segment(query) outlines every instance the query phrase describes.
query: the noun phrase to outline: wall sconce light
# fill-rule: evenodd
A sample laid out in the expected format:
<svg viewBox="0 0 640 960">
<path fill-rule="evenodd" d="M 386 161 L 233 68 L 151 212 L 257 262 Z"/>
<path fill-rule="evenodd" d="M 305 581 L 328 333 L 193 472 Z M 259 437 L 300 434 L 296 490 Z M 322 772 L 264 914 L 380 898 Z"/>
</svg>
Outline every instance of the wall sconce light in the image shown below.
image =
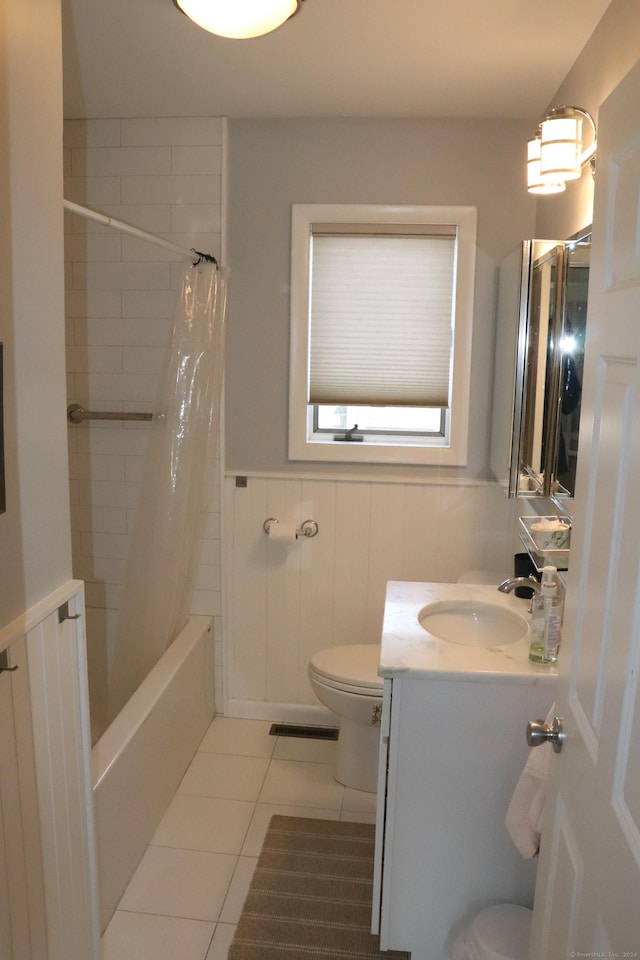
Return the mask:
<svg viewBox="0 0 640 960">
<path fill-rule="evenodd" d="M 261 36 L 274 30 L 297 14 L 302 7 L 303 0 L 173 0 L 174 5 L 202 28 L 215 34 L 228 38 L 243 39 Z"/>
<path fill-rule="evenodd" d="M 541 140 L 540 135 L 528 140 L 527 149 L 527 184 L 529 192 L 540 195 L 547 195 L 562 192 L 566 189 L 566 184 L 561 181 L 547 181 L 542 179 L 541 172 Z"/>
<path fill-rule="evenodd" d="M 590 113 L 579 107 L 562 105 L 554 108 L 540 122 L 537 136 L 528 141 L 527 156 L 527 183 L 529 192 L 537 194 L 550 194 L 564 191 L 568 181 L 580 178 L 585 164 L 590 163 L 593 171 L 597 146 L 596 125 Z M 592 143 L 583 150 L 583 122 L 586 118 L 591 127 Z"/>
</svg>

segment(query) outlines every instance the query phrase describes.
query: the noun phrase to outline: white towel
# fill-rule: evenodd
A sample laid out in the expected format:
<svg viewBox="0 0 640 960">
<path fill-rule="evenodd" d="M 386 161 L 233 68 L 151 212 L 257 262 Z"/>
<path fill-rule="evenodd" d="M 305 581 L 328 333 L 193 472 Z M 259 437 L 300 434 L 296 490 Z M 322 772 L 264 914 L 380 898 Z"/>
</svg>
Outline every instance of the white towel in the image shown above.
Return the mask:
<svg viewBox="0 0 640 960">
<path fill-rule="evenodd" d="M 541 824 L 543 812 L 550 754 L 552 747 L 549 741 L 530 749 L 526 763 L 517 784 L 508 808 L 505 820 L 507 829 L 516 847 L 523 857 L 527 859 L 535 857 L 539 852 L 541 832 Z M 555 703 L 545 719 L 546 726 L 551 722 L 555 714 Z"/>
</svg>

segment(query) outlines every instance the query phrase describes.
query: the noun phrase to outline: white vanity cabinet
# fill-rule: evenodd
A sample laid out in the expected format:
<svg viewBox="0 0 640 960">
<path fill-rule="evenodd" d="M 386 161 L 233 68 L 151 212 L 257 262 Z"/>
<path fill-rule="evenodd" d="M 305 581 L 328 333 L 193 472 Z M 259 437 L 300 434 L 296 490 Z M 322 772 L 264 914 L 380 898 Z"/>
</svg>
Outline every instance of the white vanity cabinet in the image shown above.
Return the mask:
<svg viewBox="0 0 640 960">
<path fill-rule="evenodd" d="M 504 826 L 507 807 L 528 755 L 525 734 L 527 720 L 545 717 L 554 699 L 555 672 L 528 664 L 526 643 L 517 653 L 506 647 L 482 652 L 496 661 L 494 670 L 465 670 L 465 648 L 452 652 L 461 659 L 457 670 L 447 650 L 441 656 L 430 637 L 407 637 L 396 618 L 392 630 L 384 632 L 381 671 L 385 676 L 376 836 L 374 932 L 380 932 L 381 948 L 410 951 L 412 960 L 449 960 L 448 946 L 453 933 L 483 907 L 494 902 L 511 902 L 532 906 L 536 861 L 522 858 Z M 389 588 L 419 588 L 420 584 L 389 584 Z M 520 672 L 517 657 L 525 656 Z M 500 662 L 505 661 L 505 672 L 500 672 Z"/>
</svg>

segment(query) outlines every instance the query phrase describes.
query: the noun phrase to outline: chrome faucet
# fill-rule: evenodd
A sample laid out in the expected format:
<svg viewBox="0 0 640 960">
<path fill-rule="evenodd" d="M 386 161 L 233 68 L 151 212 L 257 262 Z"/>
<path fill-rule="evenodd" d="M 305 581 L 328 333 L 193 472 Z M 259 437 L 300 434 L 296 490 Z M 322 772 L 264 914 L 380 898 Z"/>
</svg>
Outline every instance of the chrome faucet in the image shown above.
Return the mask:
<svg viewBox="0 0 640 960">
<path fill-rule="evenodd" d="M 497 589 L 501 592 L 506 593 L 510 593 L 518 587 L 525 587 L 531 589 L 538 594 L 542 591 L 540 583 L 534 575 L 531 574 L 527 577 L 519 577 L 509 578 L 503 581 L 499 584 Z M 531 605 L 528 612 L 531 613 Z"/>
<path fill-rule="evenodd" d="M 527 577 L 522 577 L 509 578 L 503 581 L 499 584 L 497 589 L 501 592 L 505 593 L 509 593 L 518 587 L 524 587 L 532 589 L 539 593 L 542 590 L 539 582 L 533 574 L 531 574 Z"/>
</svg>

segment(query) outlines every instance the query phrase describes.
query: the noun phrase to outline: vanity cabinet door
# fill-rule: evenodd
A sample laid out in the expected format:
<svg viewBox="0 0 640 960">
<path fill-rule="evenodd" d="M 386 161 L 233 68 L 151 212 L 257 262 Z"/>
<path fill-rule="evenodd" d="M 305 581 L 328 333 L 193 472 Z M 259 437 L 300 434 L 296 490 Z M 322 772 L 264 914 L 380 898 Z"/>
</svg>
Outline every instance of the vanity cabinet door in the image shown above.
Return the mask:
<svg viewBox="0 0 640 960">
<path fill-rule="evenodd" d="M 384 854 L 388 772 L 389 746 L 391 723 L 391 711 L 392 681 L 386 678 L 383 689 L 383 702 L 381 722 L 378 771 L 376 823 L 373 888 L 372 921 L 371 932 L 379 935 L 381 924 L 383 860 Z"/>
<path fill-rule="evenodd" d="M 480 908 L 491 902 L 511 902 L 532 906 L 536 861 L 523 859 L 512 843 L 504 824 L 507 808 L 528 754 L 524 733 L 528 719 L 545 716 L 553 700 L 554 677 L 542 674 L 527 683 L 480 679 L 392 679 L 386 703 L 389 725 L 384 792 L 378 799 L 377 842 L 382 845 L 380 930 L 381 948 L 410 951 L 413 960 L 448 960 L 451 935 Z"/>
</svg>

